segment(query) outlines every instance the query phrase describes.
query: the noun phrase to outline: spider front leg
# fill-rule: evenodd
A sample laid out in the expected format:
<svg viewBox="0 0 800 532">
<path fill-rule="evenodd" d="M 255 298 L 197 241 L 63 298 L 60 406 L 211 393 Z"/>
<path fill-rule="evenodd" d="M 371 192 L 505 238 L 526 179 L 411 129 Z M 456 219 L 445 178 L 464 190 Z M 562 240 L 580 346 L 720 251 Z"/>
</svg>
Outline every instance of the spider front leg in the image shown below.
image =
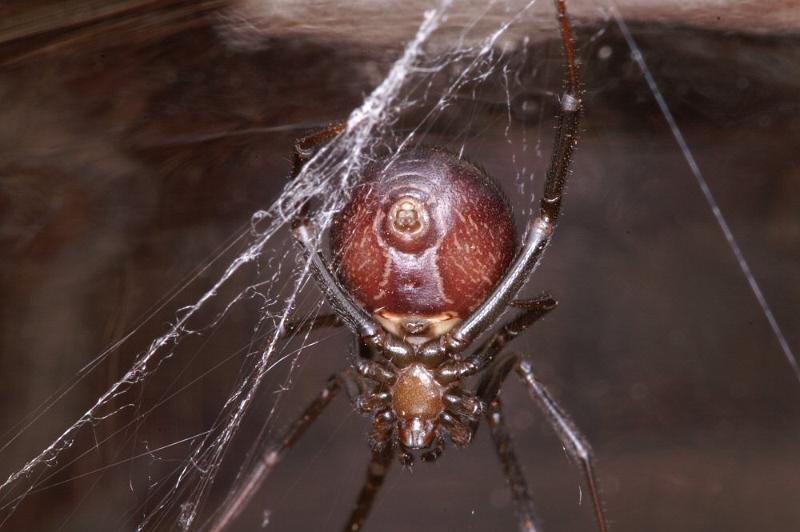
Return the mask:
<svg viewBox="0 0 800 532">
<path fill-rule="evenodd" d="M 571 28 L 564 0 L 555 0 L 566 61 L 564 80 L 565 90 L 560 99 L 560 109 L 551 160 L 547 172 L 538 215 L 529 222 L 525 238 L 516 258 L 487 299 L 468 317 L 442 338 L 425 345 L 423 351 L 426 356 L 432 357 L 443 352 L 456 353 L 464 350 L 476 338 L 497 320 L 536 268 L 553 235 L 560 213 L 568 176 L 571 171 L 573 153 L 578 139 L 582 109 L 580 94 L 581 90 Z"/>
<path fill-rule="evenodd" d="M 317 248 L 318 243 L 317 233 L 313 224 L 308 216 L 306 203 L 293 222 L 293 231 L 297 240 L 303 247 L 309 259 L 313 271 L 328 300 L 338 315 L 363 337 L 372 337 L 381 336 L 381 327 L 362 309 L 358 306 L 341 286 L 328 265 L 326 261 Z M 294 147 L 294 156 L 293 177 L 297 177 L 303 167 L 314 154 L 320 145 L 334 138 L 343 132 L 346 124 L 340 122 L 332 124 L 322 131 L 316 132 L 297 140 Z"/>
<path fill-rule="evenodd" d="M 513 369 L 522 380 L 537 405 L 542 410 L 561 441 L 566 452 L 583 473 L 590 495 L 599 531 L 608 532 L 608 525 L 600 498 L 598 484 L 593 465 L 593 453 L 588 442 L 563 410 L 536 378 L 530 363 L 515 353 L 496 360 L 494 365 L 481 381 L 478 391 L 479 396 L 491 406 L 505 378 Z M 524 480 L 520 474 L 516 477 L 509 475 L 509 481 L 512 486 L 512 492 L 516 491 L 514 484 Z M 508 454 L 516 462 L 513 452 L 502 453 L 498 443 L 498 453 L 507 469 L 503 454 Z M 530 497 L 526 496 L 519 501 L 524 505 L 530 505 Z M 525 507 L 519 510 L 521 518 L 525 513 Z M 527 487 L 523 493 L 527 493 Z"/>
<path fill-rule="evenodd" d="M 308 216 L 309 207 L 307 201 L 300 209 L 291 225 L 296 239 L 302 246 L 309 260 L 312 272 L 316 278 L 326 298 L 342 321 L 346 323 L 367 343 L 385 353 L 400 364 L 407 363 L 414 354 L 408 344 L 385 332 L 380 324 L 352 299 L 349 293 L 339 282 L 322 253 L 318 249 L 319 241 L 317 228 Z M 296 141 L 293 174 L 295 178 L 321 144 L 334 138 L 343 132 L 346 127 L 344 123 L 336 123 L 321 131 L 302 138 Z"/>
<path fill-rule="evenodd" d="M 362 309 L 358 306 L 341 286 L 328 265 L 326 261 L 317 248 L 318 242 L 317 234 L 313 224 L 307 215 L 307 204 L 301 210 L 293 222 L 293 230 L 296 238 L 304 248 L 311 264 L 312 269 L 329 302 L 333 307 L 337 315 L 363 337 L 380 339 L 384 336 L 381 327 Z M 340 122 L 332 124 L 322 131 L 316 132 L 297 140 L 294 147 L 294 162 L 292 176 L 297 177 L 303 167 L 315 153 L 319 146 L 341 134 L 346 127 L 344 123 Z"/>
<path fill-rule="evenodd" d="M 317 240 L 313 224 L 308 217 L 301 215 L 294 222 L 294 230 L 297 240 L 303 247 L 310 262 L 311 268 L 323 293 L 334 310 L 363 340 L 399 362 L 411 359 L 414 354 L 413 349 L 408 344 L 389 334 L 359 305 L 355 302 L 347 291 L 339 282 L 327 262 L 317 247 Z"/>
</svg>

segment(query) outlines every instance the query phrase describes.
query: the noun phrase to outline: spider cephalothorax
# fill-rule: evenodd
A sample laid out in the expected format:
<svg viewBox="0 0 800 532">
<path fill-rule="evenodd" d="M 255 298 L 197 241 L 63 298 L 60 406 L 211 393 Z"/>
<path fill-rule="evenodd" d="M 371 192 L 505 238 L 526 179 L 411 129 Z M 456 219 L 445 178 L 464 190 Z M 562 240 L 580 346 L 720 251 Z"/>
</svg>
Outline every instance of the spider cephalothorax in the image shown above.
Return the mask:
<svg viewBox="0 0 800 532">
<path fill-rule="evenodd" d="M 375 386 L 359 396 L 356 402 L 360 411 L 374 415 L 373 449 L 379 450 L 396 440 L 399 461 L 407 466 L 413 463 L 412 452 L 426 450 L 421 456 L 423 461 L 434 461 L 443 452 L 446 436 L 458 447 L 469 445 L 474 427 L 484 406 L 479 398 L 461 388 L 457 382 L 450 382 L 446 374 L 439 371 L 448 365 L 444 362 L 434 369 L 421 362 L 411 363 L 402 368 L 360 359 L 356 364 L 357 371 Z"/>
<path fill-rule="evenodd" d="M 365 483 L 345 530 L 360 531 L 394 456 L 409 466 L 416 450 L 423 461 L 433 461 L 441 455 L 447 438 L 460 448 L 469 444 L 483 416 L 490 430 L 514 497 L 521 531 L 538 532 L 532 502 L 503 418 L 499 393 L 503 381 L 513 370 L 556 430 L 565 449 L 584 473 L 600 532 L 608 531 L 598 492 L 589 444 L 533 374 L 532 365 L 515 353 L 503 353 L 506 344 L 557 305 L 549 295 L 523 301 L 514 298 L 538 264 L 555 231 L 578 132 L 581 107 L 578 71 L 565 0 L 554 0 L 567 61 L 553 152 L 537 213 L 529 221 L 523 238 L 517 243 L 511 210 L 499 187 L 480 168 L 445 150 L 425 147 L 407 148 L 367 167 L 348 204 L 336 215 L 330 234 L 333 268 L 318 247 L 319 233 L 304 207 L 293 227 L 321 289 L 336 314 L 300 322 L 297 326 L 310 328 L 347 324 L 358 337 L 353 367 L 334 375 L 323 391 L 294 424 L 277 447 L 269 450 L 222 510 L 213 531 L 225 529 L 281 457 L 342 388 L 348 391 L 357 409 L 372 416 L 371 438 L 372 454 Z M 296 142 L 295 174 L 313 154 L 314 148 L 346 130 L 342 123 Z M 517 309 L 515 315 L 469 353 L 477 337 L 488 331 L 508 308 Z"/>
</svg>

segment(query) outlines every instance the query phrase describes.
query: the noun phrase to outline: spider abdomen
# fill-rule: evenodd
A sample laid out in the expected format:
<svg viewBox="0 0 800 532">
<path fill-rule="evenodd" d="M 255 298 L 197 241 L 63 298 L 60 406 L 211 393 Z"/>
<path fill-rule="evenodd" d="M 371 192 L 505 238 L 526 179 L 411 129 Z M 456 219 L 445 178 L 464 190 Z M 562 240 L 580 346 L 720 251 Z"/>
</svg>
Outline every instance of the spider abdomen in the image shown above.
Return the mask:
<svg viewBox="0 0 800 532">
<path fill-rule="evenodd" d="M 495 182 L 482 170 L 450 153 L 434 148 L 415 148 L 375 164 L 367 169 L 351 200 L 336 217 L 331 234 L 332 252 L 337 264 L 340 279 L 363 307 L 387 324 L 403 329 L 405 334 L 437 335 L 476 308 L 486 297 L 509 265 L 515 250 L 515 232 L 511 210 L 507 200 Z"/>
</svg>

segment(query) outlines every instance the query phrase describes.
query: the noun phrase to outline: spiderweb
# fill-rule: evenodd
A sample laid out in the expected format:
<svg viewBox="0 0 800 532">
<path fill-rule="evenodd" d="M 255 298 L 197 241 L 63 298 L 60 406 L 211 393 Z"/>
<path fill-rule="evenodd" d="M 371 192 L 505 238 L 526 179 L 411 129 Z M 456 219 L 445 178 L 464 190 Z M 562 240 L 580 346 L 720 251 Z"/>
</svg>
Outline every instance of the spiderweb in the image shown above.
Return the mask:
<svg viewBox="0 0 800 532">
<path fill-rule="evenodd" d="M 425 13 L 415 34 L 361 104 L 349 115 L 345 132 L 317 152 L 270 206 L 254 214 L 248 227 L 233 235 L 219 253 L 189 278 L 189 285 L 203 284 L 199 297 L 185 303 L 176 291 L 163 305 L 183 304 L 166 328 L 150 336 L 155 339 L 132 359 L 128 368 L 83 414 L 0 485 L 0 525 L 10 523 L 28 497 L 63 482 L 75 483 L 78 478 L 58 476 L 67 466 L 92 454 L 101 458 L 93 473 L 135 462 L 149 462 L 153 471 L 128 475 L 133 493 L 128 513 L 106 522 L 112 527 L 200 529 L 213 509 L 208 507 L 217 486 L 235 483 L 229 471 L 243 471 L 258 458 L 259 449 L 281 430 L 272 423 L 280 397 L 295 384 L 299 355 L 321 341 L 304 332 L 294 336 L 291 343 L 280 337 L 290 320 L 318 316 L 325 307 L 309 278 L 309 265 L 292 245 L 289 228 L 293 218 L 307 201 L 314 201 L 313 224 L 319 229 L 320 247 L 325 248 L 325 231 L 359 177 L 361 168 L 384 154 L 387 146 L 397 149 L 419 142 L 434 143 L 445 136 L 449 148 L 463 155 L 470 154 L 487 125 L 473 120 L 475 106 L 498 108 L 495 120 L 505 125 L 499 141 L 515 173 L 511 179 L 520 221 L 531 215 L 543 160 L 548 156 L 549 128 L 529 139 L 529 130 L 515 123 L 547 121 L 553 114 L 555 95 L 559 88 L 557 69 L 550 88 L 523 92 L 514 91 L 522 72 L 546 70 L 551 63 L 530 63 L 526 52 L 538 36 L 529 31 L 547 19 L 538 13 L 537 25 L 530 22 L 535 1 L 521 6 L 490 2 L 480 14 L 454 25 L 451 19 L 461 14 L 451 1 L 445 1 Z M 171 436 L 152 447 L 144 434 L 151 414 L 208 375 L 154 389 L 147 387 L 161 371 L 179 372 L 192 361 L 218 331 L 240 320 L 248 333 L 248 342 L 221 362 L 239 361 L 240 368 L 225 390 L 217 412 L 209 415 L 202 431 Z M 265 389 L 274 393 L 274 401 L 268 405 L 258 438 L 243 461 L 230 452 L 244 422 Z M 785 355 L 797 373 L 793 352 L 723 218 L 720 223 Z M 57 391 L 41 410 L 47 410 L 120 348 L 119 342 L 88 363 L 64 389 Z M 36 411 L 1 444 L 7 448 L 39 417 Z M 289 367 L 274 389 L 264 386 L 265 379 L 282 367 Z M 587 40 L 597 39 L 614 24 L 610 19 Z M 696 167 L 684 141 L 680 141 L 684 156 Z M 712 195 L 709 201 L 714 213 L 720 211 Z M 663 107 L 662 116 L 672 117 Z"/>
<path fill-rule="evenodd" d="M 253 343 L 261 346 L 248 354 L 248 363 L 208 430 L 171 443 L 176 446 L 188 443 L 189 450 L 170 476 L 150 484 L 155 493 L 168 481 L 167 492 L 140 516 L 139 529 L 162 525 L 164 516 L 180 508 L 176 524 L 185 530 L 193 527 L 228 449 L 267 372 L 291 354 L 284 351 L 278 339 L 293 314 L 309 278 L 309 265 L 280 255 L 286 236 L 281 234 L 305 202 L 313 198 L 318 201 L 312 221 L 323 231 L 346 199 L 348 190 L 358 178 L 361 166 L 377 157 L 378 148 L 389 141 L 399 148 L 416 140 L 467 86 L 477 90 L 484 78 L 502 66 L 502 53 L 495 45 L 513 24 L 522 21 L 534 2 L 507 16 L 489 34 L 476 36 L 472 22 L 447 44 L 433 36 L 451 10 L 451 2 L 447 1 L 427 12 L 417 32 L 382 81 L 347 120 L 347 131 L 319 151 L 287 186 L 272 206 L 253 215 L 251 229 L 236 238 L 236 242 L 249 242 L 195 302 L 180 309 L 174 322 L 136 357 L 129 369 L 82 415 L 46 447 L 0 485 L 4 523 L 26 496 L 49 482 L 62 463 L 64 453 L 73 447 L 83 431 L 91 431 L 129 408 L 137 411 L 136 423 L 144 423 L 149 413 L 135 397 L 137 390 L 171 358 L 180 354 L 181 344 L 187 337 L 211 333 L 243 301 L 260 301 L 260 312 Z M 254 264 L 266 279 L 240 290 L 231 286 L 241 273 Z M 429 110 L 399 137 L 392 131 L 408 108 Z M 207 314 L 212 301 L 227 301 L 220 310 Z M 84 369 L 87 373 L 107 355 L 106 351 Z M 107 443 L 98 438 L 93 445 L 95 451 Z M 148 451 L 152 456 L 166 447 Z M 281 278 L 289 279 L 278 289 Z"/>
</svg>

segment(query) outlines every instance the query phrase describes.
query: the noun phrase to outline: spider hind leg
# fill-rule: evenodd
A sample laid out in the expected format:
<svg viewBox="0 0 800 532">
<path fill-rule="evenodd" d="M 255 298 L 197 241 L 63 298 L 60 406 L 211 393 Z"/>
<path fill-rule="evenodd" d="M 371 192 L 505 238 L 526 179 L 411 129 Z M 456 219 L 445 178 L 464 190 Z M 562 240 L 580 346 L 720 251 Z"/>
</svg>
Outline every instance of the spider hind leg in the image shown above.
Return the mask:
<svg viewBox="0 0 800 532">
<path fill-rule="evenodd" d="M 524 475 L 513 448 L 512 441 L 507 428 L 499 399 L 495 398 L 487 405 L 486 418 L 497 453 L 502 465 L 514 502 L 521 532 L 540 532 L 535 515 L 534 507 Z"/>
<path fill-rule="evenodd" d="M 535 403 L 545 415 L 559 438 L 565 450 L 571 459 L 581 471 L 589 491 L 599 532 L 608 532 L 608 525 L 600 497 L 597 479 L 593 465 L 593 452 L 588 442 L 564 411 L 535 376 L 530 362 L 521 358 L 518 354 L 508 354 L 495 360 L 479 384 L 478 393 L 487 406 L 486 416 L 499 457 L 503 465 L 517 509 L 521 530 L 525 532 L 533 532 L 537 530 L 533 516 L 533 506 L 523 474 L 511 445 L 511 439 L 504 422 L 497 395 L 505 379 L 513 369 L 520 377 Z"/>
<path fill-rule="evenodd" d="M 373 449 L 367 469 L 366 478 L 354 508 L 342 532 L 356 532 L 362 529 L 373 506 L 377 495 L 392 464 L 395 452 L 392 445 L 386 445 Z"/>
</svg>

